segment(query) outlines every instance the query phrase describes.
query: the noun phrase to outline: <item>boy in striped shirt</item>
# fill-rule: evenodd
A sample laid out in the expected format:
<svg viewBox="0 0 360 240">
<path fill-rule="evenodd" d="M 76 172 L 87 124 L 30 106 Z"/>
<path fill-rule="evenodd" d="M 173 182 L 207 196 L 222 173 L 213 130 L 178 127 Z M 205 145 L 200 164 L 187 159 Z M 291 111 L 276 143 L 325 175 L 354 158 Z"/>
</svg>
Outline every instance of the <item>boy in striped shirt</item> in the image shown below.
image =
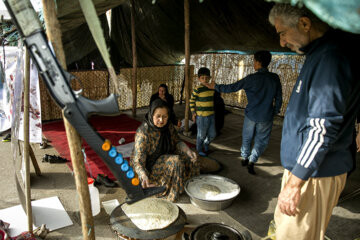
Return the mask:
<svg viewBox="0 0 360 240">
<path fill-rule="evenodd" d="M 201 84 L 193 90 L 190 100 L 190 109 L 192 113 L 192 119 L 197 125 L 197 135 L 196 148 L 200 156 L 207 156 L 208 151 L 210 142 L 216 137 L 215 119 L 214 110 L 214 90 L 207 87 L 203 84 L 209 82 L 210 78 L 210 69 L 203 67 L 198 70 L 198 78 Z"/>
</svg>

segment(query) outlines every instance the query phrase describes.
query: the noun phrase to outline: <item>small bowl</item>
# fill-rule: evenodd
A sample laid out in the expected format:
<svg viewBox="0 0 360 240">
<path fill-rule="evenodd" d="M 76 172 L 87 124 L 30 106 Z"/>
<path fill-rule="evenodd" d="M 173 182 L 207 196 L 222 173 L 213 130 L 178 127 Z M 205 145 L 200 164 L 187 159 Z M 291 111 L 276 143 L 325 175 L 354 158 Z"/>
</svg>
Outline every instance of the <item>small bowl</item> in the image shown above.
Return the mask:
<svg viewBox="0 0 360 240">
<path fill-rule="evenodd" d="M 216 175 L 199 175 L 188 180 L 185 185 L 185 192 L 189 195 L 191 203 L 196 206 L 204 210 L 213 211 L 218 211 L 227 208 L 240 193 L 240 186 L 234 181 L 228 178 Z M 196 193 L 194 194 L 189 187 L 202 179 L 206 183 L 212 182 L 214 183 L 218 182 L 219 183 L 225 183 L 227 182 L 229 186 L 233 186 L 236 188 L 235 191 L 229 192 L 220 192 L 223 194 L 221 198 L 208 199 L 202 198 Z"/>
</svg>

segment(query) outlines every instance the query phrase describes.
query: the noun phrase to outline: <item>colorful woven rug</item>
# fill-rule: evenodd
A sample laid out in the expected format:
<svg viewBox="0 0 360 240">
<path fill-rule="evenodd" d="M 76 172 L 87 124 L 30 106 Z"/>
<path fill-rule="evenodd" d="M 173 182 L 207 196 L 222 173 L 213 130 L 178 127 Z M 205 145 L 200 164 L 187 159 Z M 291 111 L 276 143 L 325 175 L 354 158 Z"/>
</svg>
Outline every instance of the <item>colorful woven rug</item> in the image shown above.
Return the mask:
<svg viewBox="0 0 360 240">
<path fill-rule="evenodd" d="M 111 141 L 114 146 L 120 145 L 118 141 L 122 138 L 126 139 L 123 144 L 133 142 L 136 130 L 141 123 L 141 122 L 131 118 L 124 114 L 120 114 L 122 115 L 109 117 L 110 116 L 92 116 L 89 121 L 93 127 L 102 137 Z M 62 120 L 43 124 L 43 134 L 51 143 L 51 144 L 57 151 L 61 157 L 68 159 L 67 165 L 72 169 L 71 159 L 64 124 Z M 110 179 L 115 180 L 115 178 L 103 161 L 90 147 L 84 140 L 82 146 L 86 155 L 86 169 L 89 177 L 95 177 L 99 174 L 107 175 Z"/>
</svg>

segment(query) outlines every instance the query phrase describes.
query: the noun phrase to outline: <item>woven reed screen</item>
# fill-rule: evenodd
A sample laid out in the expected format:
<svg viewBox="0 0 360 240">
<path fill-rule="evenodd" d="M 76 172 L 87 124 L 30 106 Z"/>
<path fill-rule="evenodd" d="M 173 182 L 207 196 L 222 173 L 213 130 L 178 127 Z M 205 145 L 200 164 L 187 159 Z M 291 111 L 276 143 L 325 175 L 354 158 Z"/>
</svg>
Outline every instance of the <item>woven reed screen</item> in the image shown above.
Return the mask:
<svg viewBox="0 0 360 240">
<path fill-rule="evenodd" d="M 212 77 L 219 84 L 230 84 L 235 82 L 254 72 L 252 55 L 230 54 L 213 54 L 204 54 L 192 55 L 190 61 L 191 67 L 191 84 L 194 89 L 199 83 L 196 77 L 197 70 L 201 67 L 209 67 Z M 175 101 L 179 101 L 184 77 L 184 65 L 147 67 L 137 68 L 137 89 L 138 93 L 137 98 L 137 107 L 141 107 L 148 106 L 151 95 L 158 91 L 158 87 L 161 83 L 165 83 L 169 86 L 169 91 L 174 97 Z M 272 61 L 269 66 L 269 71 L 277 73 L 280 77 L 283 94 L 283 104 L 279 115 L 283 116 L 289 100 L 292 90 L 304 61 L 304 57 L 297 55 L 273 55 Z M 119 102 L 120 109 L 131 109 L 132 105 L 131 76 L 132 68 L 123 68 L 119 76 L 120 90 L 116 93 L 120 95 Z M 229 106 L 245 108 L 247 104 L 247 99 L 244 89 L 238 92 L 227 94 L 222 94 L 225 104 Z M 110 85 L 110 92 L 116 92 L 112 83 Z"/>
<path fill-rule="evenodd" d="M 103 71 L 94 70 L 90 71 L 79 71 L 69 72 L 77 78 L 71 82 L 71 85 L 74 90 L 82 89 L 82 95 L 90 99 L 98 100 L 106 98 L 109 94 L 109 88 L 108 71 Z M 40 81 L 41 103 L 42 121 L 60 119 L 62 118 L 62 114 L 60 108 L 50 96 L 47 90 L 46 86 L 42 80 Z"/>
<path fill-rule="evenodd" d="M 219 84 L 231 84 L 254 72 L 253 65 L 253 56 L 249 55 L 233 54 L 229 53 L 221 54 L 200 54 L 191 56 L 190 84 L 194 87 L 200 83 L 196 79 L 196 71 L 201 67 L 208 67 L 211 71 L 212 78 Z M 73 81 L 72 84 L 73 89 L 79 89 L 79 82 L 82 82 L 83 96 L 92 99 L 105 99 L 110 93 L 114 93 L 119 96 L 118 101 L 120 110 L 127 110 L 132 108 L 132 89 L 131 80 L 132 68 L 122 68 L 118 77 L 118 85 L 120 89 L 116 90 L 113 83 L 109 82 L 108 72 L 95 70 L 89 71 L 81 71 L 71 72 L 80 81 Z M 176 102 L 180 100 L 182 86 L 184 79 L 184 65 L 173 65 L 169 66 L 143 67 L 137 69 L 137 108 L 148 106 L 151 95 L 157 91 L 160 84 L 164 83 L 168 85 L 170 94 L 172 94 Z M 283 104 L 279 115 L 283 116 L 289 100 L 292 90 L 304 61 L 304 57 L 297 55 L 273 55 L 273 59 L 269 66 L 269 71 L 277 73 L 280 77 L 283 93 Z M 50 97 L 42 80 L 40 83 L 42 111 L 42 120 L 50 120 L 59 119 L 62 117 L 60 109 Z M 222 95 L 226 105 L 236 107 L 245 108 L 247 104 L 246 93 L 242 90 L 238 92 Z"/>
<path fill-rule="evenodd" d="M 195 66 L 196 71 L 201 67 L 209 67 L 214 81 L 219 84 L 230 84 L 235 82 L 254 72 L 253 63 L 253 55 L 231 54 L 233 53 L 223 54 L 217 54 L 206 54 L 192 55 L 191 60 L 191 64 Z M 273 55 L 272 60 L 268 68 L 270 71 L 278 74 L 280 78 L 282 86 L 283 104 L 279 115 L 284 117 L 285 110 L 289 101 L 290 96 L 298 75 L 302 67 L 305 58 L 303 56 L 295 55 Z M 235 93 L 222 94 L 224 101 L 227 106 L 231 106 L 245 108 L 247 104 L 247 98 L 244 90 L 241 90 Z M 193 85 L 200 84 L 196 80 Z"/>
<path fill-rule="evenodd" d="M 159 85 L 163 83 L 167 84 L 169 91 L 174 97 L 175 101 L 179 101 L 180 99 L 182 86 L 184 78 L 184 65 L 173 65 L 169 66 L 145 67 L 139 67 L 137 70 L 137 108 L 148 106 L 152 95 L 153 94 L 158 91 Z M 132 109 L 132 85 L 131 80 L 132 68 L 122 68 L 118 76 L 119 84 L 120 89 L 116 90 L 114 84 L 110 82 L 110 92 L 115 93 L 119 95 L 118 101 L 120 110 Z"/>
</svg>

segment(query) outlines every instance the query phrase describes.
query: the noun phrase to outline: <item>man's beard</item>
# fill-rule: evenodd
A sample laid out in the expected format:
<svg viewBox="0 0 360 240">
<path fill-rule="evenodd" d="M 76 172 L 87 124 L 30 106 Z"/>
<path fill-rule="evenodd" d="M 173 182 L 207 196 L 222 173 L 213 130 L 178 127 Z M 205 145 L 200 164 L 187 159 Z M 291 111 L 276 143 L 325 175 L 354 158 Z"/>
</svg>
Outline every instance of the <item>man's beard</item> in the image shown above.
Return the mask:
<svg viewBox="0 0 360 240">
<path fill-rule="evenodd" d="M 299 48 L 294 47 L 294 45 L 290 44 L 286 44 L 286 47 L 293 51 L 294 52 L 298 53 L 299 54 L 304 54 L 304 52 L 300 51 Z"/>
</svg>

